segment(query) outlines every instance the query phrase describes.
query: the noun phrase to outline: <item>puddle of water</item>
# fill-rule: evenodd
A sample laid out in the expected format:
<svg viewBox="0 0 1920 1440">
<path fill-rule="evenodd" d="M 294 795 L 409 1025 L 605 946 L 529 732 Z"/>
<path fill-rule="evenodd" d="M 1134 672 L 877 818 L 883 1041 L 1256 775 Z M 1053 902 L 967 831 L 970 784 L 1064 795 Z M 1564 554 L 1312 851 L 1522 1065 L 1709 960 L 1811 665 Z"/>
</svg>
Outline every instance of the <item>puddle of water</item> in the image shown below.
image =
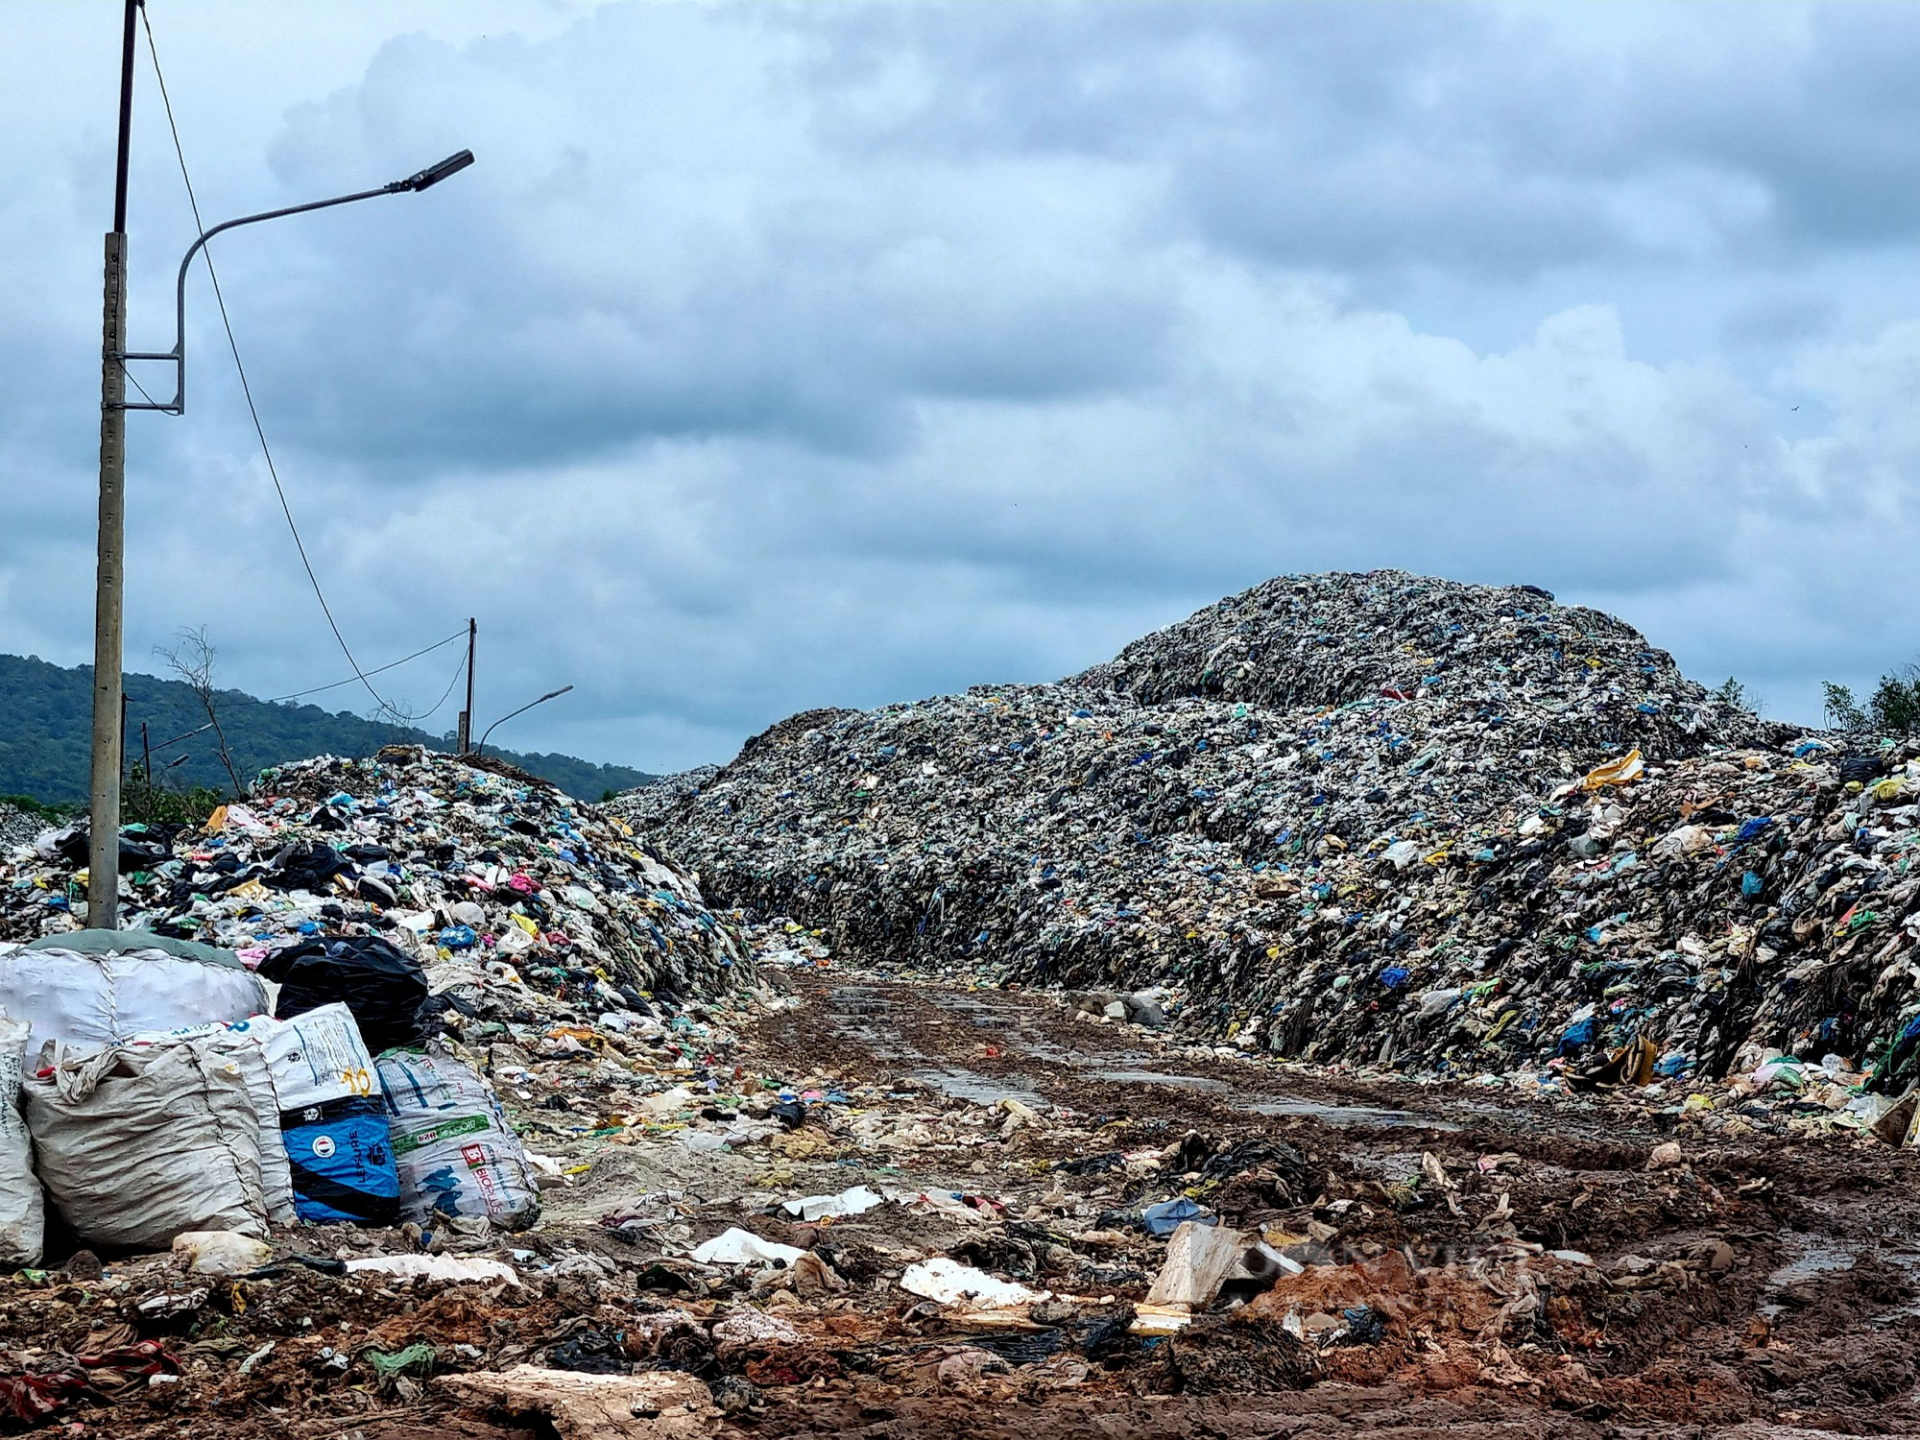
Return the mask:
<svg viewBox="0 0 1920 1440">
<path fill-rule="evenodd" d="M 878 1056 L 895 1061 L 924 1062 L 928 1058 L 902 1039 L 890 1020 L 899 1008 L 888 996 L 867 987 L 844 986 L 834 996 L 838 1033 L 861 1041 Z M 953 1097 L 988 1106 L 1007 1097 L 1038 1107 L 1046 1106 L 1043 1097 L 1022 1081 L 997 1079 L 953 1064 L 923 1064 L 907 1072 L 910 1078 Z M 995 1008 L 955 996 L 935 996 L 945 1009 L 961 1012 L 978 1027 L 1006 1022 L 1005 1028 L 1013 1028 L 1014 1016 L 995 1016 Z"/>
<path fill-rule="evenodd" d="M 1132 1047 L 1089 1054 L 1071 1051 L 1031 1031 L 1033 1017 L 1027 1008 L 978 994 L 931 991 L 926 996 L 938 1007 L 975 1028 L 1001 1030 L 1009 1045 L 1036 1058 L 1089 1069 L 1094 1078 L 1115 1083 L 1157 1085 L 1197 1092 L 1222 1093 L 1235 1088 L 1221 1079 L 1152 1069 L 1150 1054 Z M 888 1022 L 899 1007 L 884 992 L 864 986 L 844 986 L 835 997 L 842 1033 L 858 1039 L 880 1056 L 901 1061 L 924 1061 L 928 1058 L 907 1044 Z M 1423 1127 L 1457 1131 L 1461 1126 L 1429 1115 L 1392 1109 L 1262 1096 L 1236 1108 L 1261 1115 L 1306 1117 L 1337 1126 Z M 910 1072 L 913 1078 L 954 1097 L 988 1105 L 1008 1096 L 1034 1106 L 1046 1103 L 1030 1085 L 1016 1080 L 1000 1080 L 954 1064 L 926 1064 Z"/>
<path fill-rule="evenodd" d="M 1766 1286 L 1771 1289 L 1781 1289 L 1852 1269 L 1858 1258 L 1851 1250 L 1814 1246 L 1804 1251 L 1791 1261 L 1777 1269 L 1768 1276 Z"/>
<path fill-rule="evenodd" d="M 1432 1116 L 1406 1111 L 1356 1105 L 1348 1105 L 1293 1099 L 1272 1098 L 1251 1102 L 1239 1108 L 1263 1115 L 1311 1118 L 1335 1126 L 1417 1127 L 1451 1131 L 1459 1130 L 1461 1125 Z"/>
<path fill-rule="evenodd" d="M 1114 1069 L 1094 1072 L 1094 1078 L 1113 1082 L 1163 1085 L 1203 1091 L 1222 1091 L 1230 1088 L 1225 1082 L 1212 1078 L 1159 1072 L 1141 1069 Z"/>
<path fill-rule="evenodd" d="M 981 994 L 932 991 L 925 998 L 972 1028 L 1003 1032 L 1008 1047 L 1038 1059 L 1088 1068 L 1093 1078 L 1116 1083 L 1165 1086 L 1194 1092 L 1221 1093 L 1236 1088 L 1221 1079 L 1152 1069 L 1150 1054 L 1132 1047 L 1088 1054 L 1069 1050 L 1033 1031 L 1031 1010 Z M 998 1079 L 949 1063 L 925 1064 L 928 1058 L 902 1039 L 890 1022 L 899 1007 L 883 991 L 863 986 L 844 986 L 835 997 L 840 1032 L 859 1040 L 884 1059 L 924 1063 L 909 1072 L 914 1079 L 955 1097 L 986 1105 L 1008 1097 L 1036 1106 L 1047 1103 L 1024 1081 Z M 1429 1114 L 1372 1106 L 1343 1104 L 1270 1096 L 1258 1096 L 1236 1108 L 1255 1114 L 1307 1118 L 1335 1126 L 1416 1127 L 1456 1131 L 1463 1127 Z"/>
<path fill-rule="evenodd" d="M 912 1071 L 912 1079 L 937 1088 L 949 1096 L 984 1105 L 991 1105 L 1004 1098 L 1011 1098 L 1036 1108 L 1045 1108 L 1048 1104 L 1037 1092 L 1016 1082 L 995 1079 L 964 1068 L 950 1067 Z"/>
<path fill-rule="evenodd" d="M 1030 1008 L 977 994 L 931 991 L 924 996 L 933 1004 L 976 1029 L 995 1031 L 1006 1038 L 1002 1042 L 1040 1059 L 1063 1063 L 1085 1063 L 1058 1044 L 1035 1030 L 1036 1017 Z"/>
</svg>

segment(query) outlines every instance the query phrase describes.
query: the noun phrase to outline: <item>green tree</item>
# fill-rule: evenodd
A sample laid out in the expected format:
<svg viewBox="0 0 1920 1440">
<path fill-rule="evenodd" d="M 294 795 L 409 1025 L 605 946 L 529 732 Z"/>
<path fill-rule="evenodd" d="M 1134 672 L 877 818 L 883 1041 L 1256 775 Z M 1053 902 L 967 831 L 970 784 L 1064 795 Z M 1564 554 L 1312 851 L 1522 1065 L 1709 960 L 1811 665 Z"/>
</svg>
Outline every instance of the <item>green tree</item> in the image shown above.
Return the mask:
<svg viewBox="0 0 1920 1440">
<path fill-rule="evenodd" d="M 1857 702 L 1849 686 L 1831 681 L 1822 681 L 1825 715 L 1831 728 L 1847 732 L 1864 732 L 1870 727 L 1866 712 Z"/>
<path fill-rule="evenodd" d="M 365 758 L 389 743 L 420 744 L 445 751 L 453 748 L 449 736 L 307 704 L 269 703 L 237 690 L 213 689 L 210 673 L 201 676 L 197 652 L 186 658 L 193 682 L 127 673 L 127 756 L 136 761 L 150 753 L 156 788 L 181 796 L 200 788 L 224 792 L 251 782 L 263 768 L 318 755 Z M 87 795 L 92 696 L 90 666 L 61 667 L 33 658 L 0 654 L 0 791 L 63 807 L 83 806 Z M 488 751 L 583 800 L 647 783 L 653 776 L 627 767 L 600 764 L 565 755 L 495 751 Z"/>
<path fill-rule="evenodd" d="M 1759 714 L 1760 702 L 1759 697 L 1753 695 L 1743 683 L 1730 675 L 1721 685 L 1711 692 L 1712 696 L 1727 708 L 1755 715 Z"/>
<path fill-rule="evenodd" d="M 1905 735 L 1920 729 L 1920 669 L 1910 665 L 1901 673 L 1889 672 L 1881 677 L 1868 703 L 1868 715 L 1873 731 L 1887 735 Z"/>
<path fill-rule="evenodd" d="M 174 789 L 148 775 L 142 764 L 137 761 L 131 766 L 127 780 L 122 789 L 122 818 L 124 823 L 202 825 L 227 798 L 219 788 L 196 786 Z"/>
</svg>

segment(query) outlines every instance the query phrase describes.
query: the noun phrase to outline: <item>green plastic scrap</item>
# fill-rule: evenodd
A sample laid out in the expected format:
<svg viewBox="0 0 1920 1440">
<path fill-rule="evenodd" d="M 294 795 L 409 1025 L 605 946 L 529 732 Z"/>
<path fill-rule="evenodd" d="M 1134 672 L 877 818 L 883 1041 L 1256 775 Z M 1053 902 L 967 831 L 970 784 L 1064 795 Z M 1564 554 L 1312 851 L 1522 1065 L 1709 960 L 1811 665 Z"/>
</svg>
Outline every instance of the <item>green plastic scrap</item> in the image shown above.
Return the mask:
<svg viewBox="0 0 1920 1440">
<path fill-rule="evenodd" d="M 404 1375 L 426 1376 L 431 1374 L 437 1355 L 436 1346 L 423 1342 L 414 1344 L 396 1352 L 386 1352 L 373 1348 L 363 1352 L 363 1357 L 373 1369 L 382 1387 L 388 1386 L 397 1378 Z"/>
</svg>

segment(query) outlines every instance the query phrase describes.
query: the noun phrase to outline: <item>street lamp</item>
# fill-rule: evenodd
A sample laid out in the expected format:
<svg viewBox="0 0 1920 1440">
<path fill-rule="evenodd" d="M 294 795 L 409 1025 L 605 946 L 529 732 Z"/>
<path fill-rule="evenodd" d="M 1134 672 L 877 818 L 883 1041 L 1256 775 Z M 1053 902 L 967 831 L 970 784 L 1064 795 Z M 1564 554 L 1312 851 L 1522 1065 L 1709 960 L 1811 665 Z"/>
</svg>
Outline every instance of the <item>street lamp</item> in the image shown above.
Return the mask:
<svg viewBox="0 0 1920 1440">
<path fill-rule="evenodd" d="M 169 402 L 120 403 L 121 410 L 152 410 L 177 415 L 184 412 L 184 297 L 189 269 L 196 254 L 217 234 L 242 226 L 391 194 L 422 192 L 475 162 L 471 150 L 462 150 L 407 178 L 373 189 L 228 220 L 205 230 L 186 251 L 178 271 L 176 294 L 176 345 L 168 352 L 123 352 L 117 357 L 122 361 L 171 361 L 175 367 L 175 397 Z"/>
<path fill-rule="evenodd" d="M 462 150 L 402 180 L 378 188 L 229 220 L 202 232 L 182 258 L 176 286 L 176 345 L 167 353 L 125 351 L 127 237 L 125 225 L 135 11 L 140 0 L 126 0 L 124 24 L 114 230 L 106 236 L 106 247 L 99 515 L 89 821 L 88 926 L 116 930 L 123 701 L 124 479 L 125 411 L 152 410 L 177 415 L 184 412 L 185 286 L 190 262 L 214 235 L 237 227 L 390 194 L 423 192 L 473 163 L 472 151 Z M 126 363 L 135 360 L 173 362 L 176 390 L 170 402 L 129 403 L 125 398 Z"/>
<path fill-rule="evenodd" d="M 486 741 L 493 728 L 541 704 L 571 691 L 575 685 L 569 684 L 559 689 L 548 693 L 498 719 L 486 728 L 475 751 L 476 755 L 483 754 Z"/>
</svg>

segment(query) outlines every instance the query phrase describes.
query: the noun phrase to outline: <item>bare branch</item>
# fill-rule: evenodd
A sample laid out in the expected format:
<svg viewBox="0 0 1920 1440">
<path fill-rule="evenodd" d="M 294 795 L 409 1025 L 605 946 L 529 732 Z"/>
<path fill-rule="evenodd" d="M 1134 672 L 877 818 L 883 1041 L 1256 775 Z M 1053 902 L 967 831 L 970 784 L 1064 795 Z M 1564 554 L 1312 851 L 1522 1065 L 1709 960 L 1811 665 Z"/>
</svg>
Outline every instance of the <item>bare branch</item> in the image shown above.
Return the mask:
<svg viewBox="0 0 1920 1440">
<path fill-rule="evenodd" d="M 176 676 L 193 690 L 216 736 L 218 755 L 229 776 L 235 796 L 244 795 L 246 788 L 240 777 L 222 730 L 213 678 L 216 654 L 203 627 L 180 631 L 178 645 L 172 650 L 156 646 L 156 653 L 165 659 Z"/>
</svg>

